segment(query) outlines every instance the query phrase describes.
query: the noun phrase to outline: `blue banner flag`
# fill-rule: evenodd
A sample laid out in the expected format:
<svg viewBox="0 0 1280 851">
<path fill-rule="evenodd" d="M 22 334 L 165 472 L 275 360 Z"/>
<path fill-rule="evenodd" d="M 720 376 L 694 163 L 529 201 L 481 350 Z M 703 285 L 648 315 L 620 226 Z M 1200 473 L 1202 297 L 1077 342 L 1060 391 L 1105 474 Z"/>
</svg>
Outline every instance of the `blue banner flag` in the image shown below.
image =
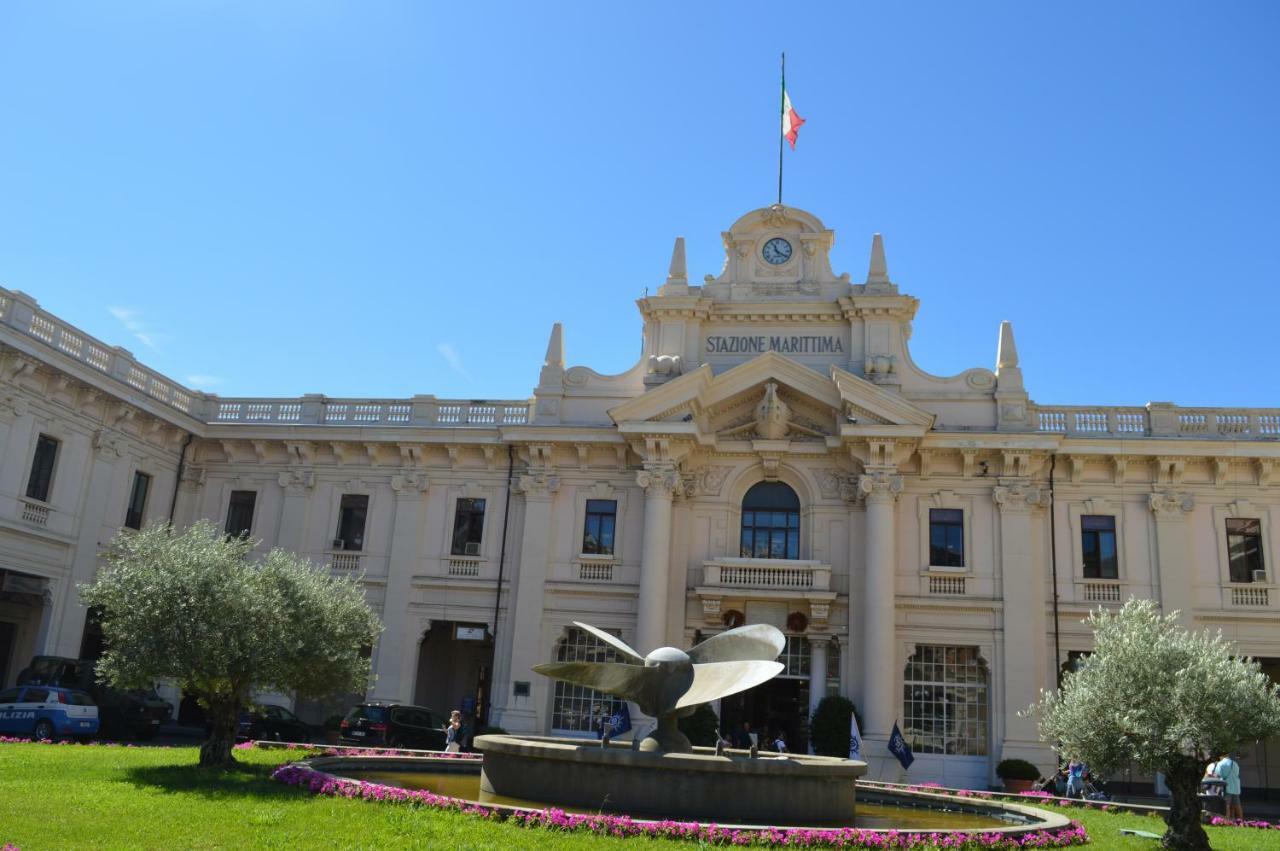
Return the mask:
<svg viewBox="0 0 1280 851">
<path fill-rule="evenodd" d="M 902 765 L 904 769 L 908 769 L 914 759 L 913 753 L 901 733 L 896 720 L 888 744 L 888 749 L 899 761 Z"/>
<path fill-rule="evenodd" d="M 620 709 L 611 715 L 603 718 L 597 729 L 597 738 L 603 738 L 605 725 L 608 725 L 610 737 L 615 737 L 627 732 L 632 729 L 628 703 L 624 701 L 620 705 Z"/>
<path fill-rule="evenodd" d="M 857 760 L 861 760 L 861 740 L 859 727 L 857 721 L 856 714 L 851 713 L 850 744 L 849 755 L 849 759 Z"/>
</svg>

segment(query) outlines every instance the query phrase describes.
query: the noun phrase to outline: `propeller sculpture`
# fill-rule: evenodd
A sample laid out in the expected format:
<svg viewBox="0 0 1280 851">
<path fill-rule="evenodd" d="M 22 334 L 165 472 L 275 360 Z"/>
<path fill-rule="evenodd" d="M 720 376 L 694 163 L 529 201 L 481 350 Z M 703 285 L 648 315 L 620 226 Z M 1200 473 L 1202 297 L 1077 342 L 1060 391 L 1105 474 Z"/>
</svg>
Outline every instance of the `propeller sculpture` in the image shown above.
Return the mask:
<svg viewBox="0 0 1280 851">
<path fill-rule="evenodd" d="M 678 728 L 677 718 L 692 713 L 694 706 L 740 692 L 770 680 L 785 668 L 776 659 L 785 647 L 785 636 L 772 625 L 754 624 L 722 632 L 686 651 L 671 647 L 659 647 L 644 657 L 617 637 L 584 623 L 574 622 L 577 626 L 609 645 L 629 661 L 623 662 L 570 662 L 539 664 L 532 669 L 537 673 L 636 702 L 642 712 L 657 719 L 657 727 L 640 745 L 642 751 L 688 752 L 693 746 Z"/>
</svg>

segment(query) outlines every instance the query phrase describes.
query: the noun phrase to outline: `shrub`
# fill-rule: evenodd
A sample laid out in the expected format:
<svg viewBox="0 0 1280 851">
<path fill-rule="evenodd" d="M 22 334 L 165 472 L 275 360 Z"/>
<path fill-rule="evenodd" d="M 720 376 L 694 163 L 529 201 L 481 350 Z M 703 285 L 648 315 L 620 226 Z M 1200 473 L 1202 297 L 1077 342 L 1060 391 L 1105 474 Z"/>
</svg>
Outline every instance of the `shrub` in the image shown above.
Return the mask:
<svg viewBox="0 0 1280 851">
<path fill-rule="evenodd" d="M 694 746 L 715 747 L 719 725 L 719 720 L 714 711 L 709 704 L 699 704 L 692 714 L 679 718 L 678 723 L 679 728 Z"/>
<path fill-rule="evenodd" d="M 811 719 L 811 737 L 815 754 L 848 758 L 851 742 L 850 731 L 850 718 L 858 715 L 856 707 L 853 702 L 844 697 L 834 695 L 823 698 L 820 702 Z M 859 715 L 859 728 L 862 720 Z"/>
<path fill-rule="evenodd" d="M 1039 779 L 1040 775 L 1039 769 L 1033 764 L 1023 759 L 1012 758 L 1003 760 L 997 765 L 996 772 L 997 776 L 1004 780 L 1028 780 L 1033 781 Z"/>
</svg>

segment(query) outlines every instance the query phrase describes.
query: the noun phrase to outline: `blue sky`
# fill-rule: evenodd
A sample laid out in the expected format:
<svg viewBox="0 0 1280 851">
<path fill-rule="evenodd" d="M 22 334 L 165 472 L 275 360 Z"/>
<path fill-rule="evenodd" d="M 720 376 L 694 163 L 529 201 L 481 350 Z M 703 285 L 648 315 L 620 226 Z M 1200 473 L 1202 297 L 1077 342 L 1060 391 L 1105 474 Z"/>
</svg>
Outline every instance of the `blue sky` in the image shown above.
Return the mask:
<svg viewBox="0 0 1280 851">
<path fill-rule="evenodd" d="M 640 325 L 633 299 L 662 283 L 674 236 L 687 237 L 691 279 L 721 269 L 720 233 L 744 211 L 771 203 L 776 189 L 778 51 L 787 49 L 789 91 L 806 124 L 786 165 L 785 203 L 814 211 L 837 235 L 833 266 L 862 280 L 872 232 L 883 232 L 893 279 L 921 300 L 911 350 L 922 367 L 943 375 L 994 362 L 999 320 L 1013 320 L 1030 395 L 1044 403 L 1280 405 L 1274 355 L 1280 320 L 1280 3 L 666 3 L 184 2 L 51 3 L 9 0 L 0 17 L 0 285 L 31 293 L 44 307 L 177 379 L 223 395 L 526 397 L 535 383 L 551 323 L 563 320 L 569 361 L 616 373 L 637 359 Z"/>
</svg>

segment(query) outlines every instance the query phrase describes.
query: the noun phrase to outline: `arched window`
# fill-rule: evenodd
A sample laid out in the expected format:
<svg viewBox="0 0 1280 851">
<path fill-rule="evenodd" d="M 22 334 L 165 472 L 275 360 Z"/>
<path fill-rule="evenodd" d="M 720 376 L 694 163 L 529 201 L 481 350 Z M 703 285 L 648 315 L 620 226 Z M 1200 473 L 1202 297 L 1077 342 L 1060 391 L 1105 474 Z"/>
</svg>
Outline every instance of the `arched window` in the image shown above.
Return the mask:
<svg viewBox="0 0 1280 851">
<path fill-rule="evenodd" d="M 915 653 L 909 658 L 904 674 L 903 734 L 914 752 L 977 756 L 988 753 L 989 679 L 987 666 L 976 647 L 931 645 L 917 645 Z"/>
<path fill-rule="evenodd" d="M 760 482 L 750 488 L 743 499 L 740 556 L 745 557 L 760 558 L 799 559 L 799 499 L 794 490 L 782 482 Z"/>
<path fill-rule="evenodd" d="M 600 693 L 593 689 L 555 680 L 551 726 L 556 732 L 595 733 L 601 719 L 622 711 L 623 702 L 620 698 Z M 568 627 L 556 645 L 555 662 L 619 662 L 623 661 L 613 649 L 585 631 L 575 627 Z"/>
</svg>

